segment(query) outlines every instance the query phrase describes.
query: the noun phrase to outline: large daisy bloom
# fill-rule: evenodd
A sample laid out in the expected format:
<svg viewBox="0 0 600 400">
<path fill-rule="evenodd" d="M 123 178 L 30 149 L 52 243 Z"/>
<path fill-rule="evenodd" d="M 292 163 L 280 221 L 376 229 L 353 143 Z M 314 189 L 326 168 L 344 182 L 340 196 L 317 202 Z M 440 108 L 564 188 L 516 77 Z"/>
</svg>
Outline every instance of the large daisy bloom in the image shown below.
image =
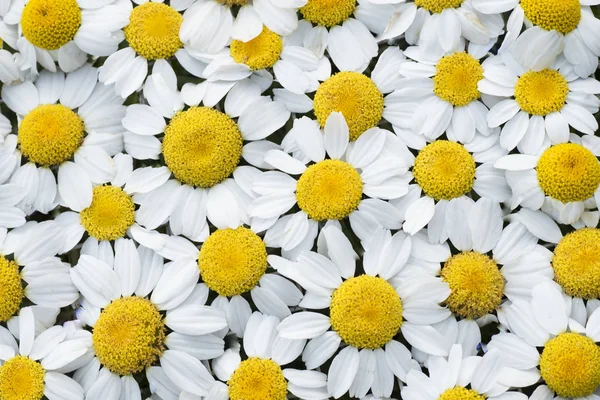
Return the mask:
<svg viewBox="0 0 600 400">
<path fill-rule="evenodd" d="M 375 240 L 367 244 L 364 262 L 364 274 L 357 273 L 351 245 L 340 229 L 331 224 L 326 229 L 330 230 L 324 237 L 327 256 L 312 252 L 303 252 L 295 262 L 275 256 L 268 256 L 281 274 L 294 280 L 306 289 L 307 293 L 301 305 L 309 309 L 326 311 L 300 311 L 283 320 L 278 327 L 279 335 L 289 339 L 310 339 L 303 353 L 303 359 L 308 370 L 317 368 L 333 356 L 329 369 L 327 388 L 330 395 L 337 399 L 349 391 L 350 396 L 363 397 L 370 391 L 377 397 L 390 397 L 394 384 L 394 375 L 404 381 L 409 370 L 415 367 L 407 348 L 395 339 L 401 330 L 408 343 L 424 344 L 426 340 L 414 333 L 416 325 L 427 325 L 439 322 L 448 317 L 450 313 L 438 305 L 449 294 L 445 292 L 440 296 L 432 295 L 431 287 L 446 286 L 441 280 L 421 275 L 406 275 L 399 279 L 410 253 L 411 238 L 402 232 L 391 235 L 389 231 L 384 231 L 382 243 Z M 340 346 L 343 340 L 346 346 Z"/>
<path fill-rule="evenodd" d="M 600 153 L 597 146 L 598 138 L 589 134 L 581 138 L 571 134 L 571 142 L 558 144 L 548 148 L 539 155 L 511 154 L 498 159 L 494 165 L 498 169 L 505 170 L 507 181 L 513 192 L 510 203 L 512 210 L 520 205 L 534 210 L 542 209 L 559 223 L 564 224 L 573 224 L 585 216 L 586 209 L 597 208 L 598 203 L 596 199 L 600 198 L 600 164 L 597 157 Z"/>
<path fill-rule="evenodd" d="M 492 129 L 504 124 L 500 138 L 500 145 L 511 152 L 516 146 L 522 154 L 538 154 L 549 142 L 555 144 L 568 142 L 571 127 L 585 134 L 593 135 L 598 128 L 598 123 L 594 116 L 598 111 L 600 104 L 596 94 L 600 93 L 600 82 L 592 78 L 579 78 L 568 65 L 564 65 L 564 58 L 560 57 L 551 67 L 538 71 L 528 70 L 513 62 L 505 63 L 501 60 L 508 57 L 496 57 L 484 63 L 483 68 L 484 79 L 479 82 L 479 92 L 497 97 L 499 101 L 492 107 L 487 115 L 487 122 Z"/>
<path fill-rule="evenodd" d="M 157 371 L 151 367 L 158 363 L 166 376 L 176 383 L 186 379 L 187 375 L 182 375 L 182 369 L 211 381 L 211 375 L 199 360 L 208 360 L 222 354 L 224 343 L 221 337 L 213 334 L 227 326 L 226 314 L 217 308 L 205 305 L 208 295 L 208 288 L 204 285 L 197 285 L 199 270 L 193 261 L 183 260 L 163 265 L 162 258 L 143 248 L 136 248 L 131 240 L 121 240 L 116 247 L 114 265 L 110 265 L 98 258 L 83 254 L 71 272 L 74 283 L 79 289 L 83 298 L 78 314 L 80 320 L 92 328 L 92 343 L 94 358 L 76 377 L 86 391 L 86 399 L 117 400 L 124 395 L 128 398 L 139 398 L 140 389 L 132 374 L 144 372 L 153 387 Z"/>
<path fill-rule="evenodd" d="M 305 400 L 324 400 L 330 398 L 327 392 L 327 375 L 323 372 L 286 368 L 282 367 L 296 360 L 306 345 L 306 340 L 285 339 L 276 331 L 280 320 L 276 317 L 254 312 L 248 321 L 243 342 L 243 350 L 246 356 L 242 361 L 239 345 L 227 350 L 224 355 L 216 359 L 212 363 L 213 371 L 218 379 L 226 384 L 217 381 L 210 393 L 209 398 L 217 400 L 228 400 L 259 399 L 272 400 L 288 398 L 288 392 L 297 398 Z"/>
<path fill-rule="evenodd" d="M 502 13 L 512 10 L 506 27 L 507 33 L 503 41 L 501 50 L 510 49 L 519 63 L 535 71 L 540 71 L 550 67 L 558 55 L 563 53 L 568 62 L 573 65 L 575 73 L 585 79 L 597 69 L 600 52 L 600 21 L 594 16 L 590 6 L 599 5 L 599 0 L 509 0 L 505 1 L 485 0 L 472 0 L 473 7 L 480 12 L 492 16 L 498 16 Z M 523 24 L 527 28 L 522 34 Z"/>
<path fill-rule="evenodd" d="M 68 72 L 76 70 L 86 62 L 89 54 L 95 57 L 109 56 L 114 53 L 122 39 L 121 29 L 127 24 L 131 4 L 130 0 L 111 0 L 99 2 L 92 2 L 81 0 L 8 0 L 3 3 L 11 2 L 9 11 L 3 18 L 3 23 L 8 26 L 3 31 L 2 39 L 20 51 L 23 64 L 32 74 L 37 75 L 37 62 L 52 73 L 56 71 L 56 60 L 61 70 Z M 14 44 L 15 32 L 18 32 L 18 38 Z"/>
<path fill-rule="evenodd" d="M 151 192 L 135 201 L 141 206 L 136 214 L 137 222 L 148 229 L 154 229 L 168 221 L 175 235 L 183 234 L 195 241 L 203 241 L 208 231 L 207 219 L 218 228 L 236 228 L 242 223 L 250 224 L 246 209 L 254 195 L 250 189 L 251 177 L 261 174 L 256 168 L 249 166 L 239 166 L 242 158 L 252 164 L 257 162 L 267 150 L 279 147 L 263 139 L 282 127 L 289 120 L 290 113 L 282 104 L 265 97 L 253 98 L 251 102 L 240 101 L 231 109 L 237 111 L 232 115 L 239 117 L 236 122 L 228 115 L 215 109 L 195 106 L 184 110 L 175 75 L 171 69 L 169 73 L 156 73 L 156 64 L 155 71 L 145 86 L 144 93 L 150 105 L 137 104 L 128 107 L 123 123 L 128 132 L 125 137 L 125 148 L 135 158 L 147 158 L 158 159 L 162 152 L 167 167 L 154 168 L 157 175 L 169 177 L 172 173 L 175 179 L 170 179 Z M 148 149 L 139 155 L 136 151 L 140 147 Z M 162 138 L 162 142 L 157 138 L 159 134 Z M 143 142 L 147 146 L 137 146 Z M 264 165 L 261 159 L 258 166 Z"/>
<path fill-rule="evenodd" d="M 22 309 L 19 316 L 18 333 L 14 336 L 4 328 L 0 326 L 0 397 L 4 400 L 42 400 L 42 398 L 84 400 L 84 392 L 81 386 L 74 380 L 65 374 L 75 370 L 81 362 L 86 360 L 90 345 L 89 333 L 78 328 L 72 323 L 67 323 L 64 327 L 58 325 L 39 331 L 36 325 L 37 321 L 32 308 L 28 307 Z"/>
<path fill-rule="evenodd" d="M 111 155 L 122 150 L 122 130 L 121 120 L 125 113 L 125 108 L 122 104 L 123 100 L 112 94 L 112 89 L 97 82 L 97 70 L 88 64 L 69 74 L 43 72 L 34 84 L 28 81 L 17 85 L 4 85 L 2 89 L 2 99 L 17 115 L 19 122 L 17 145 L 19 154 L 28 162 L 17 169 L 10 181 L 24 187 L 25 196 L 21 203 L 23 209 L 28 215 L 35 211 L 48 213 L 59 203 L 75 211 L 81 211 L 90 205 L 93 197 L 92 185 L 110 181 L 116 175 Z"/>
</svg>

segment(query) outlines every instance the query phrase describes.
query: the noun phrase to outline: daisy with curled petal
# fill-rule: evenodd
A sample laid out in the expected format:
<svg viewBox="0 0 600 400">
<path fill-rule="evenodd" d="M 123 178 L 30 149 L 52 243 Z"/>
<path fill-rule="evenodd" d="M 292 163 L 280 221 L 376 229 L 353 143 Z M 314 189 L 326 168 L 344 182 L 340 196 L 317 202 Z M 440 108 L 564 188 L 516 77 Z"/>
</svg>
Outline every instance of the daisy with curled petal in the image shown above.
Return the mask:
<svg viewBox="0 0 600 400">
<path fill-rule="evenodd" d="M 438 305 L 447 296 L 447 292 L 437 296 L 431 288 L 446 285 L 438 279 L 415 274 L 399 277 L 410 255 L 411 238 L 400 231 L 393 236 L 385 229 L 378 237 L 382 242 L 381 246 L 373 247 L 373 243 L 368 244 L 364 260 L 364 275 L 357 271 L 351 243 L 334 223 L 323 229 L 320 251 L 326 255 L 313 252 L 302 252 L 295 262 L 273 255 L 269 256 L 270 261 L 282 275 L 289 277 L 305 288 L 307 293 L 300 305 L 313 311 L 300 311 L 283 320 L 277 328 L 282 337 L 290 339 L 310 339 L 303 353 L 303 359 L 307 369 L 318 368 L 333 356 L 329 369 L 327 387 L 329 395 L 338 398 L 348 391 L 350 396 L 365 397 L 370 390 L 375 397 L 390 397 L 394 384 L 394 375 L 404 381 L 408 370 L 419 367 L 411 359 L 410 353 L 404 345 L 394 339 L 406 325 L 429 325 L 446 319 L 451 313 Z M 342 341 L 347 345 L 338 353 Z M 373 378 L 364 379 L 367 374 Z"/>
<path fill-rule="evenodd" d="M 4 26 L 0 37 L 12 47 L 20 52 L 23 64 L 33 76 L 38 74 L 37 62 L 52 73 L 56 71 L 56 60 L 61 70 L 68 72 L 76 70 L 86 62 L 89 54 L 95 57 L 108 56 L 117 51 L 122 35 L 121 29 L 126 25 L 131 5 L 130 0 L 110 0 L 98 2 L 91 2 L 83 0 L 11 0 L 3 3 L 11 2 L 9 10 L 2 18 Z"/>
<path fill-rule="evenodd" d="M 197 284 L 199 273 L 194 260 L 184 259 L 163 265 L 163 259 L 147 248 L 136 248 L 132 241 L 123 239 L 117 243 L 113 267 L 95 256 L 84 254 L 70 273 L 83 298 L 77 317 L 92 328 L 92 343 L 94 358 L 75 375 L 86 392 L 86 399 L 119 400 L 121 393 L 139 393 L 140 389 L 133 375 L 145 371 L 152 387 L 155 373 L 149 374 L 147 369 L 159 362 L 164 373 L 174 382 L 182 378 L 182 368 L 207 380 L 213 379 L 199 360 L 207 360 L 223 354 L 224 341 L 216 333 L 227 326 L 226 314 L 215 307 L 205 305 L 209 292 L 206 286 Z"/>
<path fill-rule="evenodd" d="M 92 182 L 97 184 L 110 181 L 114 177 L 115 171 L 111 155 L 122 150 L 122 130 L 121 120 L 125 113 L 123 100 L 112 94 L 112 90 L 97 82 L 97 70 L 87 63 L 79 69 L 66 75 L 61 72 L 52 73 L 43 71 L 35 83 L 29 81 L 16 85 L 3 85 L 2 97 L 8 107 L 16 113 L 19 121 L 17 141 L 17 155 L 26 159 L 27 163 L 19 167 L 11 178 L 11 182 L 22 186 L 26 195 L 19 205 L 28 215 L 35 211 L 47 213 L 60 204 L 78 212 L 89 206 L 92 200 Z M 54 174 L 57 170 L 58 184 Z"/>
<path fill-rule="evenodd" d="M 483 66 L 484 79 L 479 82 L 479 90 L 483 93 L 497 97 L 499 101 L 492 107 L 487 115 L 487 123 L 494 128 L 504 124 L 500 138 L 500 145 L 510 151 L 517 147 L 522 154 L 537 154 L 551 144 L 566 143 L 569 139 L 569 126 L 585 134 L 593 135 L 598 128 L 598 123 L 594 116 L 598 111 L 600 104 L 596 94 L 600 93 L 600 82 L 592 78 L 579 78 L 561 55 L 552 66 L 540 71 L 528 70 L 512 61 L 505 62 L 511 59 L 507 55 L 486 60 Z"/>
<path fill-rule="evenodd" d="M 512 10 L 506 26 L 507 33 L 503 41 L 501 52 L 509 48 L 519 63 L 535 71 L 540 71 L 550 67 L 558 55 L 564 52 L 564 56 L 573 67 L 576 74 L 583 78 L 587 78 L 597 69 L 600 52 L 600 21 L 594 15 L 590 7 L 600 4 L 599 0 L 510 0 L 506 1 L 484 0 L 472 0 L 473 7 L 481 13 L 495 17 Z M 524 25 L 526 30 L 521 32 Z"/>
</svg>

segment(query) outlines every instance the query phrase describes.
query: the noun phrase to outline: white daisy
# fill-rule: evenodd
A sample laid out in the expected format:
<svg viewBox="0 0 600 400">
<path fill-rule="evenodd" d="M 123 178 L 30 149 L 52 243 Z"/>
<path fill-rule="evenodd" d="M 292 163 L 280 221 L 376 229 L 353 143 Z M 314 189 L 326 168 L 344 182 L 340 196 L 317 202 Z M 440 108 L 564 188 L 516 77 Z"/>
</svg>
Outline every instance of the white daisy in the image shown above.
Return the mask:
<svg viewBox="0 0 600 400">
<path fill-rule="evenodd" d="M 25 80 L 25 75 L 23 70 L 28 68 L 23 68 L 23 58 L 18 52 L 14 54 L 4 49 L 0 49 L 0 81 L 4 84 L 15 84 Z M 0 26 L 1 28 L 1 21 Z"/>
<path fill-rule="evenodd" d="M 581 138 L 571 133 L 570 143 L 562 143 L 549 147 L 540 155 L 511 154 L 498 159 L 494 165 L 498 169 L 505 170 L 507 181 L 513 192 L 510 202 L 511 209 L 521 206 L 535 210 L 541 209 L 561 224 L 575 224 L 585 215 L 586 209 L 596 209 L 599 203 L 596 199 L 600 197 L 600 164 L 597 157 L 600 153 L 598 149 L 599 138 L 592 135 L 587 135 Z"/>
<path fill-rule="evenodd" d="M 74 284 L 78 287 L 83 297 L 77 316 L 83 323 L 92 327 L 92 342 L 94 358 L 75 375 L 75 379 L 83 386 L 88 400 L 119 400 L 122 392 L 127 398 L 140 398 L 140 389 L 132 374 L 144 372 L 152 387 L 157 371 L 149 372 L 150 367 L 159 362 L 165 375 L 175 382 L 182 379 L 182 369 L 204 379 L 213 379 L 200 360 L 212 359 L 223 353 L 224 341 L 215 333 L 228 326 L 225 313 L 215 307 L 205 305 L 209 293 L 206 285 L 198 284 L 199 271 L 194 260 L 185 259 L 163 265 L 163 259 L 151 250 L 142 247 L 136 248 L 131 240 L 122 239 L 117 242 L 113 265 L 108 264 L 99 258 L 84 254 L 71 272 Z M 167 327 L 171 332 L 167 336 Z"/>
<path fill-rule="evenodd" d="M 567 61 L 573 65 L 575 73 L 585 79 L 597 69 L 600 52 L 600 21 L 594 15 L 590 7 L 600 4 L 599 0 L 509 0 L 505 1 L 487 0 L 472 0 L 473 7 L 482 13 L 492 16 L 499 16 L 503 13 L 512 10 L 506 26 L 507 33 L 503 41 L 501 52 L 509 48 L 519 63 L 535 71 L 540 71 L 550 67 L 558 55 L 564 52 Z M 524 24 L 527 30 L 521 33 Z"/>
<path fill-rule="evenodd" d="M 64 205 L 75 211 L 80 211 L 89 206 L 92 200 L 92 183 L 100 184 L 110 181 L 116 175 L 111 155 L 122 151 L 122 133 L 124 129 L 121 124 L 125 111 L 123 100 L 112 94 L 113 89 L 97 82 L 97 69 L 88 64 L 66 75 L 61 72 L 52 73 L 44 71 L 40 75 L 35 84 L 29 81 L 16 85 L 3 85 L 2 97 L 8 107 L 16 113 L 19 121 L 17 157 L 22 156 L 27 162 L 14 172 L 10 182 L 23 186 L 25 196 L 20 205 L 27 215 L 35 211 L 47 213 L 59 204 Z M 54 174 L 56 170 L 59 185 Z"/>
<path fill-rule="evenodd" d="M 37 62 L 52 73 L 56 71 L 56 60 L 61 70 L 68 72 L 76 70 L 86 62 L 89 54 L 95 57 L 109 56 L 117 50 L 122 38 L 121 30 L 127 23 L 131 5 L 130 0 L 110 0 L 98 2 L 91 2 L 83 0 L 6 0 L 4 4 L 11 3 L 9 10 L 3 17 L 3 29 L 0 29 L 0 37 L 20 52 L 23 64 L 32 75 L 37 75 Z"/>
<path fill-rule="evenodd" d="M 498 101 L 486 116 L 489 126 L 494 128 L 504 124 L 500 138 L 500 145 L 510 151 L 517 147 L 522 154 L 537 154 L 551 143 L 555 144 L 568 142 L 569 137 L 569 126 L 585 134 L 593 135 L 598 128 L 598 123 L 593 115 L 598 112 L 600 101 L 596 95 L 600 92 L 600 82 L 592 78 L 580 79 L 566 63 L 563 57 L 559 57 L 551 67 L 538 71 L 528 70 L 511 61 L 508 56 L 489 58 L 483 65 L 484 79 L 479 82 L 479 91 L 496 97 Z"/>
<path fill-rule="evenodd" d="M 445 285 L 441 280 L 421 275 L 401 275 L 411 249 L 411 238 L 400 231 L 392 236 L 388 230 L 377 236 L 384 241 L 371 240 L 367 245 L 363 266 L 365 274 L 356 271 L 356 256 L 349 241 L 334 223 L 324 229 L 320 249 L 325 255 L 312 252 L 302 252 L 296 262 L 272 255 L 268 258 L 281 274 L 294 280 L 306 289 L 307 293 L 300 305 L 306 308 L 326 312 L 300 311 L 283 320 L 277 329 L 282 337 L 290 339 L 311 339 L 304 350 L 302 359 L 308 369 L 318 368 L 333 356 L 333 360 L 329 368 L 327 390 L 332 397 L 338 398 L 348 391 L 351 396 L 364 397 L 370 390 L 375 397 L 390 396 L 394 385 L 394 375 L 405 382 L 408 370 L 419 367 L 411 358 L 409 350 L 395 338 L 401 331 L 406 340 L 419 346 L 427 340 L 414 334 L 416 325 L 430 325 L 441 321 L 449 317 L 449 311 L 437 305 L 448 295 L 447 291 L 438 296 L 435 289 Z M 347 345 L 337 354 L 342 341 Z M 434 342 L 428 346 L 441 346 Z"/>
</svg>

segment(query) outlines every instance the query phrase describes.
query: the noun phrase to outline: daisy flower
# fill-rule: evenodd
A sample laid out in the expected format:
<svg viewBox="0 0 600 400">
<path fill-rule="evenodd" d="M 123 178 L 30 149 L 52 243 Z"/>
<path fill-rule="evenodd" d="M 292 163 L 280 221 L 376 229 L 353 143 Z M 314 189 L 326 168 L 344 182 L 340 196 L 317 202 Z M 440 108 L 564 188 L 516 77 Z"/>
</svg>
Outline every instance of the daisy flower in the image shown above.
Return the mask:
<svg viewBox="0 0 600 400">
<path fill-rule="evenodd" d="M 216 382 L 210 392 L 214 397 L 208 397 L 220 400 L 232 400 L 255 399 L 273 400 L 288 399 L 288 392 L 297 398 L 305 400 L 324 400 L 329 398 L 327 391 L 327 375 L 321 372 L 295 369 L 282 367 L 296 360 L 304 348 L 306 340 L 295 340 L 285 339 L 278 334 L 277 327 L 280 321 L 277 317 L 264 315 L 255 311 L 248 321 L 243 342 L 243 350 L 246 357 L 242 361 L 241 350 L 238 345 L 226 351 L 224 355 L 216 359 L 212 363 L 213 371 L 219 380 L 226 383 Z"/>
<path fill-rule="evenodd" d="M 55 399 L 64 398 L 84 400 L 84 393 L 82 388 L 75 380 L 64 374 L 74 370 L 85 357 L 89 350 L 89 333 L 75 327 L 73 323 L 68 323 L 64 326 L 54 326 L 39 332 L 36 325 L 37 321 L 31 308 L 27 307 L 22 309 L 19 316 L 18 334 L 14 335 L 4 328 L 0 326 L 0 371 L 0 397 L 4 400 L 42 400 L 42 398 Z"/>
<path fill-rule="evenodd" d="M 259 97 L 251 102 L 234 105 L 239 112 L 237 122 L 225 113 L 206 107 L 192 107 L 185 110 L 176 86 L 176 78 L 173 74 L 153 74 L 145 86 L 144 93 L 150 105 L 137 104 L 128 107 L 123 123 L 124 127 L 131 132 L 125 135 L 125 148 L 135 158 L 141 158 L 135 153 L 138 143 L 148 143 L 149 151 L 144 153 L 142 158 L 158 159 L 162 152 L 168 172 L 176 177 L 136 200 L 141 206 L 136 214 L 137 222 L 146 228 L 153 229 L 168 221 L 175 235 L 183 234 L 195 241 L 203 241 L 208 231 L 206 217 L 217 228 L 236 228 L 242 223 L 250 223 L 246 209 L 253 196 L 248 185 L 252 177 L 261 173 L 252 166 L 239 166 L 242 158 L 252 164 L 270 149 L 279 147 L 263 139 L 282 127 L 289 118 L 290 114 L 281 103 L 275 102 L 268 97 Z M 162 136 L 162 143 L 154 136 Z M 258 166 L 262 166 L 264 162 L 258 161 Z"/>
<path fill-rule="evenodd" d="M 501 57 L 496 57 L 483 64 L 484 79 L 479 82 L 479 91 L 496 97 L 499 101 L 491 109 L 487 116 L 488 125 L 494 128 L 504 124 L 500 138 L 500 145 L 510 151 L 517 147 L 522 154 L 538 154 L 548 142 L 555 144 L 568 142 L 569 136 L 569 126 L 585 134 L 593 135 L 598 128 L 598 123 L 594 116 L 598 111 L 600 104 L 596 94 L 600 93 L 600 82 L 592 78 L 579 78 L 569 66 L 564 65 L 564 58 L 559 58 L 552 67 L 538 71 L 528 70 L 513 62 L 504 63 Z"/>
<path fill-rule="evenodd" d="M 501 51 L 509 48 L 519 63 L 535 71 L 540 71 L 550 67 L 558 55 L 563 53 L 568 62 L 573 65 L 575 73 L 584 79 L 596 70 L 600 54 L 599 39 L 600 21 L 594 15 L 590 7 L 600 4 L 599 0 L 511 0 L 498 2 L 494 0 L 472 0 L 473 6 L 476 10 L 489 16 L 496 16 L 512 10 L 506 26 L 507 33 L 503 41 Z M 521 33 L 524 24 L 527 30 Z"/>
<path fill-rule="evenodd" d="M 222 354 L 224 343 L 222 338 L 213 334 L 227 326 L 225 314 L 217 308 L 205 305 L 208 295 L 208 288 L 204 285 L 197 285 L 199 271 L 193 260 L 183 260 L 163 265 L 163 259 L 147 249 L 138 248 L 129 240 L 123 240 L 116 246 L 114 267 L 98 258 L 83 254 L 71 271 L 71 275 L 83 298 L 77 314 L 81 321 L 92 328 L 92 343 L 94 358 L 75 376 L 86 392 L 86 399 L 118 400 L 121 392 L 140 394 L 140 389 L 132 374 L 144 372 L 152 387 L 154 382 L 155 373 L 150 373 L 149 368 L 158 363 L 166 375 L 175 383 L 182 379 L 182 369 L 196 373 L 205 379 L 213 379 L 200 361 L 210 359 Z"/>
<path fill-rule="evenodd" d="M 122 130 L 121 120 L 125 112 L 122 100 L 112 94 L 112 90 L 97 82 L 97 70 L 88 64 L 70 74 L 43 72 L 34 84 L 28 81 L 17 85 L 3 85 L 2 97 L 8 107 L 16 113 L 19 121 L 17 145 L 18 153 L 28 161 L 15 172 L 10 181 L 24 187 L 25 196 L 21 205 L 27 215 L 35 211 L 48 213 L 59 203 L 79 212 L 89 206 L 92 200 L 92 183 L 103 183 L 111 180 L 116 172 L 110 155 L 121 151 Z M 53 172 L 57 171 L 58 184 Z"/>
<path fill-rule="evenodd" d="M 597 208 L 597 199 L 600 194 L 600 165 L 598 157 L 597 137 L 590 135 L 580 138 L 575 135 L 571 135 L 571 142 L 558 144 L 548 148 L 539 155 L 511 154 L 498 159 L 494 165 L 498 169 L 505 170 L 507 181 L 513 192 L 510 203 L 512 210 L 520 205 L 534 210 L 542 209 L 559 223 L 564 224 L 575 224 L 584 214 L 587 208 Z"/>
<path fill-rule="evenodd" d="M 11 3 L 8 13 L 2 19 L 7 26 L 3 31 L 2 39 L 20 52 L 22 61 L 32 74 L 37 75 L 37 62 L 52 73 L 56 71 L 56 60 L 61 70 L 71 72 L 82 66 L 87 60 L 89 55 L 96 57 L 109 56 L 117 50 L 122 37 L 121 29 L 126 25 L 131 5 L 130 0 L 110 0 L 97 3 L 80 0 L 6 0 Z M 18 38 L 14 44 L 14 37 Z"/>
<path fill-rule="evenodd" d="M 389 231 L 385 231 L 383 243 L 372 250 L 375 240 L 368 244 L 364 260 L 364 275 L 357 271 L 351 244 L 338 227 L 331 225 L 323 239 L 328 256 L 313 252 L 303 252 L 295 262 L 273 255 L 269 256 L 271 264 L 276 266 L 279 272 L 300 284 L 307 292 L 301 306 L 313 310 L 325 310 L 325 313 L 313 311 L 299 311 L 283 320 L 277 328 L 281 337 L 289 339 L 310 339 L 303 353 L 302 359 L 308 369 L 317 368 L 333 356 L 328 375 L 327 389 L 330 396 L 338 398 L 348 392 L 353 397 L 363 398 L 370 391 L 377 397 L 390 397 L 394 384 L 394 375 L 404 382 L 408 370 L 415 368 L 407 348 L 394 338 L 401 332 L 409 343 L 424 343 L 423 339 L 412 334 L 415 325 L 425 325 L 437 323 L 448 317 L 449 312 L 438 305 L 448 294 L 444 292 L 442 298 L 431 294 L 429 288 L 445 285 L 437 279 L 416 275 L 405 275 L 402 280 L 398 279 L 410 254 L 411 238 L 400 231 L 392 237 Z M 346 346 L 340 346 L 343 340 Z"/>
</svg>

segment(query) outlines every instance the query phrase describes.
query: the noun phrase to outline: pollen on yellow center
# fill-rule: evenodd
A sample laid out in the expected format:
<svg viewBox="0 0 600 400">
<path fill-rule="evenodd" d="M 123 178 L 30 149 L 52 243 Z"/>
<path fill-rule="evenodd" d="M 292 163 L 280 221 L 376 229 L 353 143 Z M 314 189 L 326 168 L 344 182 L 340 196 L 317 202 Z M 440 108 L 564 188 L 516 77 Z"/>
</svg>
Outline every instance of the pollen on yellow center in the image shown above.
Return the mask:
<svg viewBox="0 0 600 400">
<path fill-rule="evenodd" d="M 449 8 L 458 8 L 465 0 L 415 0 L 416 5 L 423 8 L 432 13 L 440 13 Z"/>
<path fill-rule="evenodd" d="M 417 183 L 427 195 L 437 200 L 444 199 L 448 200 L 459 197 L 471 191 L 475 178 L 475 162 L 472 155 L 459 143 L 442 140 L 438 140 L 428 145 L 419 152 L 415 160 L 413 170 L 413 174 Z"/>
<path fill-rule="evenodd" d="M 525 17 L 534 24 L 548 31 L 556 30 L 558 32 L 566 34 L 576 29 L 581 19 L 581 7 L 580 0 L 521 0 L 520 4 L 524 11 Z"/>
<path fill-rule="evenodd" d="M 575 333 L 563 333 L 546 343 L 540 359 L 540 370 L 542 377 L 549 388 L 563 398 L 581 398 L 592 394 L 600 384 L 600 348 L 588 337 Z"/>
<path fill-rule="evenodd" d="M 361 73 L 345 71 L 335 74 L 320 85 L 316 92 L 314 99 L 314 112 L 321 126 L 324 127 L 331 112 L 341 112 L 348 124 L 351 140 L 355 140 L 365 131 L 377 125 L 383 116 L 384 102 L 383 95 L 371 79 Z"/>
<path fill-rule="evenodd" d="M 44 386 L 45 370 L 39 363 L 25 356 L 18 355 L 6 361 L 0 368 L 0 399 L 5 400 L 41 400 L 44 395 Z"/>
<path fill-rule="evenodd" d="M 453 388 L 448 389 L 441 394 L 438 400 L 485 400 L 484 396 L 471 389 L 467 389 L 463 387 L 458 386 Z"/>
<path fill-rule="evenodd" d="M 565 293 L 571 296 L 587 299 L 596 299 L 600 298 L 600 230 L 593 228 L 583 228 L 570 233 L 563 238 L 555 248 L 552 262 L 552 266 L 554 270 L 554 279 L 563 289 Z"/>
<path fill-rule="evenodd" d="M 463 52 L 459 52 L 444 57 L 436 64 L 436 73 L 433 78 L 434 86 L 434 92 L 439 98 L 448 102 L 455 106 L 465 106 L 480 97 L 480 93 L 478 89 L 478 83 L 483 77 L 483 69 L 479 61 L 469 54 Z"/>
<path fill-rule="evenodd" d="M 592 152 L 581 145 L 573 143 L 565 143 L 550 147 L 541 156 L 536 167 L 538 182 L 545 194 L 564 203 L 583 201 L 593 196 L 600 183 L 600 164 Z"/>
<path fill-rule="evenodd" d="M 18 266 L 14 261 L 10 261 L 0 255 L 0 322 L 5 322 L 11 318 L 20 308 L 24 295 Z"/>
<path fill-rule="evenodd" d="M 102 311 L 93 329 L 92 340 L 94 350 L 99 362 L 114 373 L 124 376 L 140 372 L 152 365 L 164 351 L 165 333 L 166 329 L 161 315 L 155 305 L 146 299 L 133 296 L 115 300 Z"/>
<path fill-rule="evenodd" d="M 339 220 L 345 218 L 357 208 L 362 198 L 363 184 L 360 175 L 356 169 L 346 162 L 338 160 L 324 160 L 308 167 L 297 182 L 296 195 L 298 206 L 312 219 L 318 221 L 333 219 Z"/>
<path fill-rule="evenodd" d="M 449 309 L 454 313 L 464 318 L 476 319 L 494 311 L 500 305 L 503 295 L 505 283 L 496 263 L 486 255 L 472 251 L 470 252 L 463 252 L 453 256 L 447 260 L 441 272 L 442 280 L 448 283 L 451 293 L 446 302 Z"/>
<path fill-rule="evenodd" d="M 231 400 L 287 400 L 287 383 L 280 366 L 272 360 L 252 357 L 241 362 L 227 383 L 228 387 L 229 396 Z"/>
<path fill-rule="evenodd" d="M 83 142 L 84 134 L 84 125 L 82 119 L 70 109 L 60 104 L 41 105 L 31 111 L 25 116 L 19 127 L 18 138 L 18 144 L 23 154 L 31 161 L 43 166 L 48 166 L 58 164 L 70 159 Z"/>
<path fill-rule="evenodd" d="M 347 344 L 359 348 L 377 349 L 383 346 L 396 335 L 402 323 L 402 303 L 400 297 L 390 283 L 381 278 L 367 275 L 363 275 L 345 280 L 333 293 L 330 308 L 330 319 L 332 327 Z"/>
<path fill-rule="evenodd" d="M 526 72 L 519 78 L 515 87 L 515 99 L 522 110 L 530 114 L 535 115 L 545 116 L 553 112 L 560 111 L 565 105 L 569 89 L 567 81 L 557 70 L 546 69 L 538 72 L 532 71 Z"/>
<path fill-rule="evenodd" d="M 136 53 L 149 60 L 164 59 L 172 57 L 183 45 L 179 37 L 180 28 L 183 21 L 183 16 L 173 8 L 163 3 L 148 2 L 134 8 L 131 13 L 129 23 L 124 30 L 125 37 L 131 47 Z"/>
<path fill-rule="evenodd" d="M 246 292 L 254 288 L 266 271 L 267 265 L 267 256 L 266 247 L 261 238 L 248 228 L 239 227 L 235 229 L 220 229 L 211 234 L 201 247 L 198 262 L 202 278 L 208 287 L 222 296 L 235 296 Z"/>
<path fill-rule="evenodd" d="M 81 24 L 82 18 L 82 13 L 76 0 L 29 0 L 25 5 L 21 18 L 21 28 L 25 37 L 29 42 L 38 47 L 47 50 L 54 50 L 58 49 L 72 40 L 75 36 Z"/>
<path fill-rule="evenodd" d="M 132 198 L 119 187 L 111 186 L 96 186 L 93 191 L 93 196 L 91 205 L 80 213 L 80 220 L 82 225 L 89 235 L 99 240 L 115 240 L 124 236 L 130 226 L 134 223 L 135 214 L 135 207 Z"/>
<path fill-rule="evenodd" d="M 203 107 L 193 107 L 175 115 L 166 129 L 162 145 L 162 151 L 167 165 L 179 181 L 186 184 L 205 188 L 213 186 L 230 176 L 238 165 L 242 152 L 243 139 L 236 123 L 225 114 L 219 111 Z"/>
<path fill-rule="evenodd" d="M 305 19 L 315 24 L 327 27 L 332 27 L 342 23 L 348 19 L 356 9 L 356 0 L 308 0 L 307 4 L 299 9 Z"/>
<path fill-rule="evenodd" d="M 256 37 L 248 42 L 244 42 L 237 40 L 232 40 L 230 47 L 230 53 L 232 58 L 238 63 L 243 63 L 254 70 L 258 70 L 271 67 L 278 61 L 283 48 L 283 43 L 281 37 L 264 26 L 262 32 Z"/>
</svg>

